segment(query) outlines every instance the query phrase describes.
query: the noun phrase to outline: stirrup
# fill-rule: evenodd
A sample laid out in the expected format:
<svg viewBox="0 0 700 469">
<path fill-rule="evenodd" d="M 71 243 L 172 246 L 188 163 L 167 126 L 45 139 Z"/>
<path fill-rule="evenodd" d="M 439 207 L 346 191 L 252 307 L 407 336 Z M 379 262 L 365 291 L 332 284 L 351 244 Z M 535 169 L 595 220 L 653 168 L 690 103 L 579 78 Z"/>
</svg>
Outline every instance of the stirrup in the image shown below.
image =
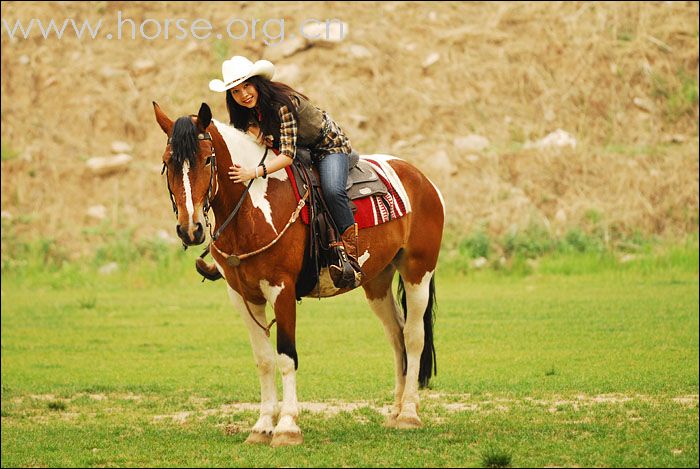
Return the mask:
<svg viewBox="0 0 700 469">
<path fill-rule="evenodd" d="M 339 249 L 340 256 L 338 265 L 332 264 L 329 268 L 330 275 L 335 287 L 340 289 L 355 288 L 359 286 L 362 280 L 362 273 L 357 271 L 353 266 L 345 251 L 343 249 Z"/>
</svg>

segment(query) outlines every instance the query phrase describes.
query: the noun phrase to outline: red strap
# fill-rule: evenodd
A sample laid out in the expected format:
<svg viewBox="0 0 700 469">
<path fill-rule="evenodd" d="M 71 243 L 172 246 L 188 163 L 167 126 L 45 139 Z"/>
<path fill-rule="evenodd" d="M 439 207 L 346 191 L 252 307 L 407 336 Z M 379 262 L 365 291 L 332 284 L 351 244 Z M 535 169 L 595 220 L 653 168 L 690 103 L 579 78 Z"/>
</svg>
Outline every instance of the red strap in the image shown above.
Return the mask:
<svg viewBox="0 0 700 469">
<path fill-rule="evenodd" d="M 291 183 L 295 196 L 297 202 L 299 202 L 301 199 L 294 176 L 293 172 L 290 166 L 286 166 L 285 170 Z M 309 218 L 308 205 L 305 205 L 301 212 L 301 217 L 304 224 L 309 225 Z"/>
</svg>

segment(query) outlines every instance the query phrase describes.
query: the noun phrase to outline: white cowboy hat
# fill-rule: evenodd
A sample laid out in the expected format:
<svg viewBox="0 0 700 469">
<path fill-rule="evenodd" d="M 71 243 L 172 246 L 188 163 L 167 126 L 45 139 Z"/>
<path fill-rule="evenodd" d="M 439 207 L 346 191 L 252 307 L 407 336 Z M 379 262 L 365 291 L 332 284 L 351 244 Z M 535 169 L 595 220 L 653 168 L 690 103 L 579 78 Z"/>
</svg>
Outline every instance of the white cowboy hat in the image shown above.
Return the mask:
<svg viewBox="0 0 700 469">
<path fill-rule="evenodd" d="M 253 64 L 250 60 L 242 56 L 233 56 L 232 58 L 223 62 L 222 69 L 223 80 L 215 79 L 209 82 L 209 86 L 212 91 L 219 92 L 223 92 L 236 86 L 253 76 L 261 76 L 269 80 L 273 77 L 275 70 L 274 64 L 266 60 L 259 60 Z"/>
</svg>

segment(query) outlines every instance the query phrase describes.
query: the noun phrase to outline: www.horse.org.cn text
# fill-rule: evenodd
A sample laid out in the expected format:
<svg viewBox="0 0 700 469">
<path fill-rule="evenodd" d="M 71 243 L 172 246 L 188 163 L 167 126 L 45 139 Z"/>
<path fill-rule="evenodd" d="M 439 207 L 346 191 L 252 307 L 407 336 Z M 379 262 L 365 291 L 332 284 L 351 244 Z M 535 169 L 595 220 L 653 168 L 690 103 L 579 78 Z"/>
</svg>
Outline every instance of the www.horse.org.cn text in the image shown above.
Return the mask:
<svg viewBox="0 0 700 469">
<path fill-rule="evenodd" d="M 329 40 L 336 41 L 343 40 L 347 34 L 348 24 L 338 19 L 322 19 L 308 18 L 302 21 L 297 29 L 281 18 L 263 20 L 254 18 L 245 19 L 232 18 L 222 23 L 221 27 L 217 27 L 205 18 L 189 19 L 180 18 L 174 19 L 169 18 L 161 19 L 147 18 L 142 21 L 137 21 L 123 15 L 118 10 L 116 19 L 108 22 L 102 19 L 77 21 L 73 18 L 55 19 L 12 19 L 2 18 L 2 32 L 11 39 L 18 40 L 40 37 L 59 40 L 72 35 L 78 39 L 135 40 L 140 39 L 147 40 L 166 39 L 184 40 L 190 38 L 198 40 L 253 40 L 262 39 L 263 43 L 269 46 L 273 46 L 286 40 L 300 36 L 306 39 Z"/>
</svg>

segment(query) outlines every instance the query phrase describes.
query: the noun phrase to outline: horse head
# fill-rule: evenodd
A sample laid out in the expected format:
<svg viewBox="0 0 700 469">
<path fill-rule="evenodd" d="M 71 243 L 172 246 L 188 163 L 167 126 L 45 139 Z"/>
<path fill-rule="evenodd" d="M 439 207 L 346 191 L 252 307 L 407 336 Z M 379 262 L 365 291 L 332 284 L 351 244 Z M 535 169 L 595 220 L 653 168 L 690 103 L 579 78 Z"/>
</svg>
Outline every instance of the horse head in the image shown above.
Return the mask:
<svg viewBox="0 0 700 469">
<path fill-rule="evenodd" d="M 192 115 L 180 117 L 174 122 L 163 112 L 157 103 L 153 102 L 156 120 L 168 137 L 163 157 L 163 171 L 167 172 L 167 183 L 177 220 L 176 232 L 185 246 L 202 244 L 206 238 L 205 227 L 208 223 L 207 214 L 211 202 L 218 188 L 214 147 L 211 135 L 207 130 L 212 121 L 212 114 L 208 105 L 203 102 L 196 116 Z"/>
</svg>

